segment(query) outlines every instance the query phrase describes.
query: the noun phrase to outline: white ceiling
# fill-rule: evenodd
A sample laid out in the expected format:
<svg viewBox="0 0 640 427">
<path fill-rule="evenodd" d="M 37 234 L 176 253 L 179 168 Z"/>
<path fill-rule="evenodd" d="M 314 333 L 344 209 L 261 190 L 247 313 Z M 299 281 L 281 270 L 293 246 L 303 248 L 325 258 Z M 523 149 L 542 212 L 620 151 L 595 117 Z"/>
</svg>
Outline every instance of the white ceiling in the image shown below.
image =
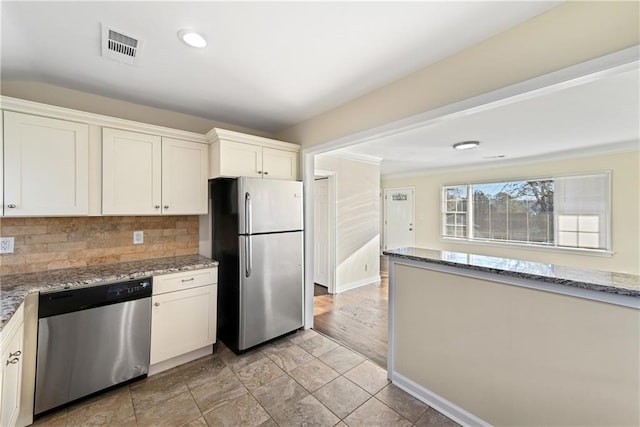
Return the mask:
<svg viewBox="0 0 640 427">
<path fill-rule="evenodd" d="M 274 132 L 298 123 L 407 75 L 423 67 L 512 27 L 560 3 L 539 1 L 493 2 L 480 1 L 376 2 L 63 2 L 3 1 L 1 7 L 1 71 L 3 80 L 35 80 L 151 106 L 172 110 L 268 132 Z M 124 65 L 100 56 L 101 22 L 141 40 L 142 45 L 136 65 Z M 205 33 L 210 44 L 201 50 L 186 47 L 175 34 L 186 27 Z"/>
<path fill-rule="evenodd" d="M 605 152 L 617 150 L 640 149 L 640 74 L 637 68 L 578 85 L 472 114 L 445 120 L 338 150 L 343 155 L 382 160 L 381 171 L 383 175 L 442 169 L 459 168 L 463 166 L 491 166 L 539 158 L 546 159 L 571 154 Z M 451 149 L 454 143 L 467 140 L 478 140 L 481 144 L 478 148 L 466 151 L 458 151 Z"/>
</svg>

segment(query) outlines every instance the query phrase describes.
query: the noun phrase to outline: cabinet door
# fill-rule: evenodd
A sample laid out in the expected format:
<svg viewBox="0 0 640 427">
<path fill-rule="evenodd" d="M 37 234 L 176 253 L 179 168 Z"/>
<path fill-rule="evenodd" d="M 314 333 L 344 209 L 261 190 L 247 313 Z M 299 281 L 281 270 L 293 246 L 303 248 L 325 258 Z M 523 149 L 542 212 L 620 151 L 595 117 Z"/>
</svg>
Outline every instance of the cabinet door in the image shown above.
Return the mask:
<svg viewBox="0 0 640 427">
<path fill-rule="evenodd" d="M 263 151 L 263 174 L 264 178 L 272 179 L 293 180 L 298 180 L 298 152 L 287 151 L 278 149 L 264 148 Z"/>
<path fill-rule="evenodd" d="M 161 215 L 161 138 L 157 136 L 113 129 L 104 128 L 102 145 L 103 151 L 103 198 L 102 211 L 103 215 Z"/>
<path fill-rule="evenodd" d="M 4 203 L 6 216 L 75 216 L 88 214 L 88 126 L 84 124 L 11 112 L 4 112 Z"/>
<path fill-rule="evenodd" d="M 208 210 L 208 158 L 208 145 L 168 138 L 162 138 L 162 214 L 206 214 Z"/>
<path fill-rule="evenodd" d="M 262 147 L 256 145 L 227 141 L 221 141 L 220 152 L 220 173 L 222 176 L 235 177 L 239 176 L 254 177 L 262 177 L 262 168 L 263 160 Z"/>
<path fill-rule="evenodd" d="M 14 426 L 19 415 L 22 375 L 22 362 L 23 334 L 23 323 L 20 323 L 17 329 L 10 331 L 6 337 L 2 336 L 2 346 L 0 373 L 1 390 L 0 395 L 0 426 Z"/>
<path fill-rule="evenodd" d="M 216 335 L 216 316 L 217 284 L 157 295 L 152 297 L 151 347 L 150 360 L 151 365 L 155 364 L 206 346 L 214 344 Z"/>
</svg>

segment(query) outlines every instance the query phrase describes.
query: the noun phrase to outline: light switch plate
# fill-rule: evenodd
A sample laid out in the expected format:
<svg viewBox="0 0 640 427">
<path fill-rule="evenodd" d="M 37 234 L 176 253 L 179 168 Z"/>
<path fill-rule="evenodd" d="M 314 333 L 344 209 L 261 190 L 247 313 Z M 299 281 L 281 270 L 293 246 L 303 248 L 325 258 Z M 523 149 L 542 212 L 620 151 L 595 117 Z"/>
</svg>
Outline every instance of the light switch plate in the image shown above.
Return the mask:
<svg viewBox="0 0 640 427">
<path fill-rule="evenodd" d="M 4 237 L 0 238 L 0 254 L 13 253 L 14 253 L 14 242 L 15 238 L 13 237 Z"/>
<path fill-rule="evenodd" d="M 142 231 L 134 231 L 133 234 L 133 244 L 143 244 L 144 240 L 144 232 Z"/>
</svg>

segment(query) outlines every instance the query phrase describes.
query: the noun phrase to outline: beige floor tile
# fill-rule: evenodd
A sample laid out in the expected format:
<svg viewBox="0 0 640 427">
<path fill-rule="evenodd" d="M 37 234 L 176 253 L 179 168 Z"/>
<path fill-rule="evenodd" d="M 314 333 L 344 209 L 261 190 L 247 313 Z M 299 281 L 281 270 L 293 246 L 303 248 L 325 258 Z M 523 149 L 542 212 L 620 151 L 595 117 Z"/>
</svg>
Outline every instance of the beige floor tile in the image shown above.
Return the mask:
<svg viewBox="0 0 640 427">
<path fill-rule="evenodd" d="M 387 372 L 383 369 L 371 362 L 367 360 L 348 371 L 344 374 L 346 377 L 371 394 L 375 394 L 388 384 L 387 376 Z"/>
<path fill-rule="evenodd" d="M 322 355 L 320 359 L 329 366 L 338 372 L 342 374 L 359 364 L 365 360 L 362 356 L 344 347 L 340 346 Z"/>
<path fill-rule="evenodd" d="M 134 416 L 134 409 L 130 392 L 128 386 L 108 393 L 99 399 L 93 400 L 87 404 L 82 404 L 69 408 L 67 415 L 67 425 L 110 425 L 125 424 L 125 420 Z M 135 426 L 135 417 L 133 424 Z"/>
<path fill-rule="evenodd" d="M 279 367 L 287 372 L 291 371 L 297 367 L 314 359 L 312 355 L 305 351 L 297 345 L 291 344 L 289 347 L 281 348 L 277 351 L 272 352 L 271 354 L 267 354 L 270 359 Z"/>
<path fill-rule="evenodd" d="M 432 408 L 430 408 L 413 424 L 417 427 L 456 427 L 460 425 L 458 424 L 444 415 Z"/>
<path fill-rule="evenodd" d="M 313 337 L 305 340 L 298 344 L 301 348 L 314 356 L 318 357 L 339 346 L 336 342 L 319 334 Z"/>
<path fill-rule="evenodd" d="M 376 399 L 370 399 L 343 420 L 349 427 L 373 427 L 382 426 L 386 427 L 390 426 L 399 427 L 410 427 L 412 423 Z"/>
<path fill-rule="evenodd" d="M 318 335 L 318 333 L 312 329 L 308 329 L 304 330 L 299 330 L 294 334 L 291 335 L 287 337 L 289 341 L 290 341 L 295 344 L 299 344 Z"/>
<path fill-rule="evenodd" d="M 249 390 L 253 390 L 285 374 L 286 373 L 266 357 L 263 358 L 235 372 L 241 381 Z"/>
<path fill-rule="evenodd" d="M 305 398 L 292 405 L 288 406 L 273 417 L 275 421 L 280 427 L 299 426 L 332 426 L 336 424 L 340 421 L 332 412 L 323 405 L 313 396 L 310 395 Z"/>
<path fill-rule="evenodd" d="M 371 395 L 341 375 L 312 394 L 317 398 L 317 399 L 341 419 L 345 417 L 370 398 Z"/>
<path fill-rule="evenodd" d="M 296 345 L 287 338 L 289 337 L 282 337 L 277 340 L 265 345 L 260 347 L 260 351 L 266 355 L 269 356 L 278 352 L 286 348 Z"/>
<path fill-rule="evenodd" d="M 245 426 L 247 427 L 258 426 L 270 419 L 267 413 L 258 402 L 255 398 L 248 394 L 230 401 L 218 408 L 205 414 L 206 423 L 210 426 L 218 426 L 222 427 L 231 426 Z"/>
<path fill-rule="evenodd" d="M 200 417 L 184 425 L 183 427 L 208 427 L 208 426 L 204 418 L 205 417 Z"/>
<path fill-rule="evenodd" d="M 180 369 L 180 373 L 189 388 L 192 389 L 210 381 L 213 378 L 219 374 L 222 370 L 227 369 L 226 364 L 219 358 L 211 358 L 207 357 L 197 363 L 191 364 L 187 367 Z"/>
<path fill-rule="evenodd" d="M 65 408 L 51 413 L 36 420 L 31 426 L 46 427 L 64 427 L 66 424 L 68 412 L 68 408 Z"/>
<path fill-rule="evenodd" d="M 392 384 L 389 384 L 374 396 L 378 399 L 407 419 L 415 423 L 424 413 L 429 407 L 429 406 Z"/>
<path fill-rule="evenodd" d="M 247 366 L 265 358 L 267 356 L 259 350 L 257 349 L 238 355 L 229 350 L 225 353 L 220 355 L 220 357 L 226 365 L 230 367 L 236 373 Z"/>
<path fill-rule="evenodd" d="M 288 405 L 295 403 L 308 395 L 308 391 L 288 375 L 284 375 L 251 392 L 264 408 L 271 414 L 278 412 Z"/>
<path fill-rule="evenodd" d="M 314 358 L 313 360 L 302 365 L 292 370 L 289 374 L 306 389 L 310 392 L 313 392 L 339 376 L 339 374 L 321 361 Z"/>
<path fill-rule="evenodd" d="M 233 372 L 227 367 L 226 367 L 216 375 L 210 377 L 208 382 L 192 389 L 191 392 L 198 406 L 203 413 L 224 405 L 228 402 L 241 396 L 248 393 L 246 389 Z"/>
<path fill-rule="evenodd" d="M 171 398 L 188 392 L 188 388 L 180 375 L 176 374 L 176 371 L 172 370 L 170 374 L 150 377 L 144 381 L 130 386 L 132 400 L 136 411 L 143 410 L 154 406 L 161 402 Z"/>
<path fill-rule="evenodd" d="M 202 415 L 190 393 L 188 391 L 184 393 L 167 400 L 153 407 L 140 411 L 136 411 L 137 424 L 142 427 L 147 426 L 181 426 L 194 420 L 198 419 Z"/>
</svg>

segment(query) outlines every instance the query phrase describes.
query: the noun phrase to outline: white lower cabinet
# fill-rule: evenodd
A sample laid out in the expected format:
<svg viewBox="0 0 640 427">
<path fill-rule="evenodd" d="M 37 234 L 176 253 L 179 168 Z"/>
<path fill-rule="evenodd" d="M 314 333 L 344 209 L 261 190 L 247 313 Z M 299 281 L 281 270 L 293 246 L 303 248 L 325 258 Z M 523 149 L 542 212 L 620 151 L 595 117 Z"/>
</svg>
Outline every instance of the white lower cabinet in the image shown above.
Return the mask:
<svg viewBox="0 0 640 427">
<path fill-rule="evenodd" d="M 216 340 L 217 285 L 217 268 L 206 269 L 155 276 L 153 280 L 154 291 L 152 301 L 151 343 L 150 363 L 152 367 L 159 364 L 214 344 Z M 188 361 L 182 360 L 172 366 Z M 156 369 L 154 373 L 164 369 Z M 167 370 L 172 365 L 166 365 Z"/>
<path fill-rule="evenodd" d="M 23 338 L 23 329 L 24 325 L 23 318 L 23 306 L 20 306 L 10 321 L 6 324 L 1 333 L 0 338 L 1 355 L 0 378 L 1 387 L 0 392 L 0 426 L 5 427 L 10 427 L 15 426 L 17 421 L 20 410 L 20 402 L 22 378 Z"/>
</svg>

